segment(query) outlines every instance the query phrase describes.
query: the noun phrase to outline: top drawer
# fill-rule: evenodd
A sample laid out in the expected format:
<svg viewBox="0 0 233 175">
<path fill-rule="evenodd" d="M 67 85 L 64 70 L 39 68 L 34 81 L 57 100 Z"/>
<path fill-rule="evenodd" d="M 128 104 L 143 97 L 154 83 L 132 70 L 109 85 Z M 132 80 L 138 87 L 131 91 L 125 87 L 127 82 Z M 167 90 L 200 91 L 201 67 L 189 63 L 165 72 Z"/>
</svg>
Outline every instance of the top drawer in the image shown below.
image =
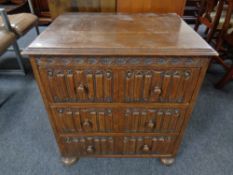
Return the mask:
<svg viewBox="0 0 233 175">
<path fill-rule="evenodd" d="M 42 59 L 37 59 L 40 76 L 50 102 L 57 102 L 61 103 L 68 102 L 144 102 L 175 103 L 185 103 L 189 102 L 195 89 L 200 70 L 199 64 L 196 63 L 198 59 L 194 61 L 191 59 L 177 58 L 178 62 L 169 62 L 167 58 L 162 59 L 160 64 L 151 62 L 149 65 L 145 63 L 141 64 L 132 62 L 124 63 L 108 63 L 108 59 L 104 61 L 96 63 L 96 59 L 87 61 L 77 58 L 70 58 L 64 59 L 60 58 L 48 59 L 44 58 Z M 179 62 L 183 59 L 183 65 Z"/>
</svg>

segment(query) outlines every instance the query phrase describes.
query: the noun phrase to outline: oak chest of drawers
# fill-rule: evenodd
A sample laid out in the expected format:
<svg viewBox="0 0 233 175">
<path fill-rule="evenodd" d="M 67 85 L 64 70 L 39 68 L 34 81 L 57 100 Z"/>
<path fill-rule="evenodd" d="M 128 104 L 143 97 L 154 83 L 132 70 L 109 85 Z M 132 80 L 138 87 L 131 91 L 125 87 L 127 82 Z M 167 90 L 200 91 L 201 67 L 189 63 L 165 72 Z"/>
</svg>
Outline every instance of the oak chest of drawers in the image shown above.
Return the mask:
<svg viewBox="0 0 233 175">
<path fill-rule="evenodd" d="M 211 56 L 218 54 L 175 14 L 158 15 L 154 14 L 81 14 L 69 13 L 60 16 L 23 52 L 31 57 L 30 58 L 34 73 L 44 101 L 64 163 L 71 164 L 80 157 L 86 156 L 105 157 L 159 157 L 164 164 L 173 163 L 192 111 Z"/>
</svg>

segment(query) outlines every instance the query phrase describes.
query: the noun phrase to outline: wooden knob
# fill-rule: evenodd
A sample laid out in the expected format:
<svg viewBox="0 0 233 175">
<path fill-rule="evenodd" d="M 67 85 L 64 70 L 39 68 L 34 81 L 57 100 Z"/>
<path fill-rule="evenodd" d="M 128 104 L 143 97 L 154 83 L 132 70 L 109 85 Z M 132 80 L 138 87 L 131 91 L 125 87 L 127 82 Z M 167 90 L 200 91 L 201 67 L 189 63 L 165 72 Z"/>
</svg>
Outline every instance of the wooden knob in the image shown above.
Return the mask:
<svg viewBox="0 0 233 175">
<path fill-rule="evenodd" d="M 87 147 L 87 153 L 94 153 L 94 147 L 90 145 L 90 146 Z"/>
<path fill-rule="evenodd" d="M 144 152 L 149 152 L 150 151 L 150 147 L 147 145 L 143 145 L 142 150 Z"/>
<path fill-rule="evenodd" d="M 155 123 L 151 120 L 147 123 L 146 127 L 147 125 L 147 128 L 153 129 L 155 125 Z"/>
<path fill-rule="evenodd" d="M 162 91 L 161 88 L 160 88 L 156 86 L 154 89 L 154 93 L 158 95 L 160 95 Z"/>
<path fill-rule="evenodd" d="M 87 128 L 91 128 L 92 127 L 92 123 L 88 120 L 86 120 L 83 122 L 83 126 Z"/>
</svg>

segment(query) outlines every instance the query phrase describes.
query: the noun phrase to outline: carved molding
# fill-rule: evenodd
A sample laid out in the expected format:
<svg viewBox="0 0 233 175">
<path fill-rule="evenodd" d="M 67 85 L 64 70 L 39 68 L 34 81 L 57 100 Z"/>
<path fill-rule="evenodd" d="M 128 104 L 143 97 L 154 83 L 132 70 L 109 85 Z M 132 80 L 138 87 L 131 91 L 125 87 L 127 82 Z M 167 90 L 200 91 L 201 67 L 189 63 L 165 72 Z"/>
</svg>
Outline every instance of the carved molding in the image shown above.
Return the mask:
<svg viewBox="0 0 233 175">
<path fill-rule="evenodd" d="M 64 137 L 63 140 L 65 143 L 77 143 L 81 141 L 86 141 L 84 142 L 88 141 L 98 139 L 101 141 L 102 140 L 112 141 L 113 139 L 113 137 L 86 137 L 88 138 L 80 137 Z M 174 136 L 155 136 L 153 137 L 124 137 L 123 140 L 124 142 L 128 141 L 132 139 L 138 140 L 142 140 L 142 141 L 146 139 L 149 139 L 162 142 L 170 142 L 174 140 L 175 140 L 176 137 Z"/>
<path fill-rule="evenodd" d="M 94 141 L 96 139 L 101 140 L 99 141 L 103 140 L 106 140 L 111 141 L 114 139 L 111 137 L 86 137 L 88 138 L 80 137 L 65 137 L 63 138 L 65 143 L 77 143 L 81 141 L 81 142 Z"/>
<path fill-rule="evenodd" d="M 125 66 L 134 65 L 138 65 L 143 66 L 147 65 L 148 66 L 155 65 L 180 66 L 178 65 L 189 66 L 201 66 L 201 58 L 183 57 L 45 57 L 47 58 L 41 57 L 36 58 L 36 60 L 38 65 L 43 67 L 64 65 L 67 66 L 89 65 L 113 65 L 111 66 L 118 65 Z"/>
<path fill-rule="evenodd" d="M 140 114 L 141 115 L 147 115 L 148 113 L 152 113 L 158 115 L 164 115 L 162 114 L 172 115 L 178 117 L 180 116 L 181 112 L 179 109 L 150 109 L 144 110 L 146 109 L 131 108 L 127 108 L 126 110 L 126 114 L 129 113 L 134 113 L 136 112 Z"/>
</svg>

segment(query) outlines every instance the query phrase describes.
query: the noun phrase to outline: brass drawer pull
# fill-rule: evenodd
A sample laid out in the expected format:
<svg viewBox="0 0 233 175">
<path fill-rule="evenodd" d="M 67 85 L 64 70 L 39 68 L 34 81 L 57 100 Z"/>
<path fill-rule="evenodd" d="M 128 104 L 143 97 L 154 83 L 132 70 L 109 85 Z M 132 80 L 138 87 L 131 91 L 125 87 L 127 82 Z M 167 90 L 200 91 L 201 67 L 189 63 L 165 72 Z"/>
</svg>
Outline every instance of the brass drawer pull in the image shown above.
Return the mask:
<svg viewBox="0 0 233 175">
<path fill-rule="evenodd" d="M 78 86 L 78 91 L 81 92 L 85 92 L 83 93 L 87 94 L 89 93 L 89 89 L 87 85 L 80 84 L 79 88 Z"/>
<path fill-rule="evenodd" d="M 111 78 L 112 76 L 112 74 L 109 70 L 107 73 L 106 71 L 106 76 L 107 78 Z"/>
<path fill-rule="evenodd" d="M 78 88 L 79 91 L 84 91 L 84 87 L 81 83 L 80 86 Z"/>
<path fill-rule="evenodd" d="M 90 145 L 88 146 L 86 152 L 87 150 L 87 153 L 91 154 L 95 152 L 93 151 L 95 151 L 93 146 Z"/>
<path fill-rule="evenodd" d="M 52 77 L 53 75 L 53 71 L 50 70 L 47 72 L 49 77 Z"/>
<path fill-rule="evenodd" d="M 128 71 L 127 74 L 127 78 L 131 78 L 133 74 L 131 71 Z"/>
<path fill-rule="evenodd" d="M 184 74 L 185 79 L 189 79 L 191 76 L 191 72 L 189 71 L 185 71 Z"/>
<path fill-rule="evenodd" d="M 86 120 L 81 124 L 86 128 L 92 128 L 92 122 L 88 120 Z"/>
<path fill-rule="evenodd" d="M 159 95 L 160 95 L 162 91 L 160 87 L 156 86 L 153 91 L 154 94 Z"/>
<path fill-rule="evenodd" d="M 58 113 L 62 114 L 64 111 L 64 109 L 58 109 Z"/>
<path fill-rule="evenodd" d="M 146 153 L 150 151 L 150 147 L 149 146 L 145 144 L 144 146 L 143 144 L 142 151 Z"/>
<path fill-rule="evenodd" d="M 146 122 L 146 127 L 152 129 L 155 127 L 155 121 L 154 123 L 151 119 L 147 124 Z"/>
</svg>

